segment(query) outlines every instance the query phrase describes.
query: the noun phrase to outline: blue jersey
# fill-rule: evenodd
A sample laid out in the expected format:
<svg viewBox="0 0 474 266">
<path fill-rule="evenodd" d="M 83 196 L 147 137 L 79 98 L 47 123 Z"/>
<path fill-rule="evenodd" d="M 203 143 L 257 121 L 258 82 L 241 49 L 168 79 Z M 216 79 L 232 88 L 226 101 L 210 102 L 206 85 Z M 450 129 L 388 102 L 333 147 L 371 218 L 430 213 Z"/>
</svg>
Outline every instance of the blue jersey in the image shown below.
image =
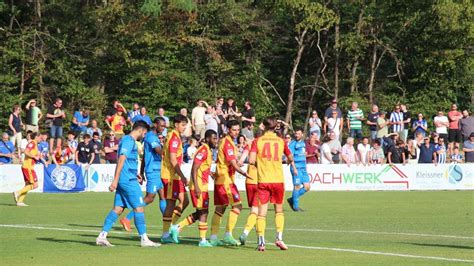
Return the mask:
<svg viewBox="0 0 474 266">
<path fill-rule="evenodd" d="M 42 157 L 43 157 L 44 161 L 48 161 L 48 156 L 47 156 L 49 153 L 49 145 L 47 141 L 42 141 L 38 143 L 38 150 Z M 42 161 L 40 160 L 36 162 L 38 163 L 42 163 Z"/>
<path fill-rule="evenodd" d="M 298 140 L 292 140 L 288 146 L 292 154 L 293 154 L 295 166 L 298 168 L 301 167 L 306 167 L 306 152 L 305 148 L 306 144 L 305 144 L 304 140 L 296 141 Z"/>
<path fill-rule="evenodd" d="M 129 135 L 127 135 L 121 139 L 118 149 L 118 157 L 125 155 L 126 157 L 123 167 L 120 173 L 119 183 L 128 183 L 132 181 L 137 181 L 138 167 L 138 149 L 134 139 Z"/>
<path fill-rule="evenodd" d="M 161 168 L 162 158 L 160 154 L 156 153 L 154 149 L 158 147 L 162 147 L 161 143 L 156 133 L 152 131 L 151 131 L 146 134 L 146 135 L 144 139 L 144 148 L 145 168 L 145 172 L 149 173 L 152 172 L 160 172 Z"/>
<path fill-rule="evenodd" d="M 0 141 L 0 153 L 3 154 L 14 154 L 15 150 L 15 148 L 12 142 L 8 141 L 4 142 L 5 141 Z M 12 162 L 12 158 L 6 157 L 0 157 L 0 163 L 8 164 Z"/>
</svg>

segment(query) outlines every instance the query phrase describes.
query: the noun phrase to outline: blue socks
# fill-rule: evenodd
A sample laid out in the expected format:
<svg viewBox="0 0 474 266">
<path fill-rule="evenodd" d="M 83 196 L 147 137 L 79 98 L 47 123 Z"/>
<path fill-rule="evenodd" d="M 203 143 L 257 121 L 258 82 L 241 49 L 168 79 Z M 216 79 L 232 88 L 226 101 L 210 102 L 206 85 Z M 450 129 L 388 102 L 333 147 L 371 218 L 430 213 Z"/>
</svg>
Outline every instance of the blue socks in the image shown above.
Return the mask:
<svg viewBox="0 0 474 266">
<path fill-rule="evenodd" d="M 166 199 L 163 199 L 159 201 L 159 205 L 161 213 L 164 214 L 165 210 L 166 210 L 166 206 L 167 204 Z"/>
<path fill-rule="evenodd" d="M 133 210 L 132 209 L 126 217 L 126 220 L 127 218 L 130 222 L 135 216 L 135 214 Z"/>
<path fill-rule="evenodd" d="M 134 213 L 134 222 L 138 232 L 140 236 L 146 234 L 146 227 L 145 220 L 145 216 L 143 212 L 132 212 L 130 213 Z"/>
<path fill-rule="evenodd" d="M 108 214 L 106 218 L 105 219 L 104 224 L 102 230 L 104 232 L 109 232 L 115 222 L 118 218 L 118 216 L 112 209 Z"/>
<path fill-rule="evenodd" d="M 298 190 L 293 190 L 292 194 L 293 206 L 296 209 L 300 208 L 299 207 L 299 198 L 302 196 L 307 192 L 304 187 L 302 187 Z"/>
</svg>

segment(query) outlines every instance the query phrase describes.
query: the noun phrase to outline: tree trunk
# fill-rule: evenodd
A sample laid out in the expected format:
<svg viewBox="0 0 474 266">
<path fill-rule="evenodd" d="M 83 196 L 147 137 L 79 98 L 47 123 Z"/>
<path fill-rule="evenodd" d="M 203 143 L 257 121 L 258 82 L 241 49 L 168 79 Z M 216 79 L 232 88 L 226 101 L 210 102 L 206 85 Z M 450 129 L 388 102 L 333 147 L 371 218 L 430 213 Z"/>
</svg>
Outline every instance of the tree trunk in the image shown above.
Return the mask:
<svg viewBox="0 0 474 266">
<path fill-rule="evenodd" d="M 377 59 L 377 46 L 374 41 L 374 44 L 372 54 L 372 59 L 370 77 L 368 86 L 369 100 L 372 105 L 374 102 L 373 95 L 373 91 L 375 80 L 376 65 Z"/>
<path fill-rule="evenodd" d="M 334 98 L 337 99 L 338 99 L 339 86 L 339 56 L 340 38 L 339 25 L 340 24 L 336 23 L 335 28 L 335 43 L 334 47 L 335 51 L 335 57 L 334 76 Z"/>
<path fill-rule="evenodd" d="M 299 64 L 301 60 L 302 55 L 305 48 L 304 41 L 305 36 L 308 30 L 304 30 L 297 39 L 298 45 L 298 49 L 296 57 L 294 60 L 293 67 L 290 78 L 290 84 L 289 88 L 287 104 L 287 108 L 285 118 L 285 122 L 289 124 L 290 124 L 292 119 L 293 101 L 295 87 L 296 81 L 296 76 Z"/>
<path fill-rule="evenodd" d="M 351 84 L 351 88 L 350 90 L 351 94 L 356 91 L 357 91 L 358 87 L 357 66 L 358 68 L 359 62 L 359 54 L 354 55 L 354 63 L 352 64 L 351 79 L 350 77 Z M 359 16 L 357 24 L 357 30 L 356 32 L 359 37 L 361 34 L 363 22 L 364 10 L 362 7 L 360 14 L 359 12 Z"/>
</svg>

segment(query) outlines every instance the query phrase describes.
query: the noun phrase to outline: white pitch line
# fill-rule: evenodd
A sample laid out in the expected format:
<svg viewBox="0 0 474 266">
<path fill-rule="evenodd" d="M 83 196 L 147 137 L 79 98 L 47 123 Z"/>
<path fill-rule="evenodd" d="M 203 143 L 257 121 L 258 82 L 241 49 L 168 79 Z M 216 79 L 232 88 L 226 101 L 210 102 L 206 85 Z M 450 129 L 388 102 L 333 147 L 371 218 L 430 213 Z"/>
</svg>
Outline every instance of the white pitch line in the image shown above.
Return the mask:
<svg viewBox="0 0 474 266">
<path fill-rule="evenodd" d="M 364 254 L 386 256 L 421 259 L 434 260 L 456 262 L 463 262 L 474 263 L 474 260 L 441 257 L 416 255 L 397 253 L 392 253 L 372 251 L 357 250 L 353 249 L 337 248 L 328 247 L 306 246 L 289 244 L 286 246 L 297 248 L 315 250 L 325 250 L 329 251 L 342 252 Z M 49 230 L 58 231 L 81 232 L 88 232 L 99 233 L 99 231 L 95 230 L 76 229 L 66 228 L 46 227 L 38 226 L 20 225 L 16 225 L 0 224 L 0 227 L 11 228 L 28 229 Z M 126 232 L 118 232 L 114 231 L 114 233 L 121 234 L 133 234 Z"/>
</svg>

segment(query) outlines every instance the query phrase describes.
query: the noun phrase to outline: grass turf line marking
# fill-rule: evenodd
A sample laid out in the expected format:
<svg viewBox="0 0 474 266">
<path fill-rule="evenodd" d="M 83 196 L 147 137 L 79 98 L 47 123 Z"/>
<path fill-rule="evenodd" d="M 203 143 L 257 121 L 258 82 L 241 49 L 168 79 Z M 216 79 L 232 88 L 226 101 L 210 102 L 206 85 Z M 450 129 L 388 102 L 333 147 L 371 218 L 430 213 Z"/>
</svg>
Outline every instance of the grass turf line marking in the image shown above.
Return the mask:
<svg viewBox="0 0 474 266">
<path fill-rule="evenodd" d="M 376 255 L 397 257 L 410 258 L 421 259 L 434 260 L 456 262 L 463 262 L 474 263 L 474 260 L 451 258 L 431 256 L 413 255 L 409 254 L 393 253 L 360 250 L 340 248 L 325 247 L 307 246 L 297 245 L 291 244 L 287 244 L 287 246 L 296 248 L 316 250 L 325 250 L 329 251 L 342 252 L 363 254 Z M 27 229 L 49 230 L 58 231 L 81 232 L 88 232 L 99 233 L 99 231 L 95 230 L 76 229 L 66 228 L 46 227 L 38 226 L 20 225 L 16 225 L 0 224 L 0 227 L 8 228 Z M 122 232 L 118 232 L 114 231 L 114 233 L 121 234 L 131 235 L 134 233 Z"/>
<path fill-rule="evenodd" d="M 323 229 L 314 229 L 310 228 L 306 229 L 302 228 L 285 228 L 285 231 L 290 231 L 313 232 L 317 232 L 340 233 L 344 233 L 365 234 L 369 234 L 392 235 L 412 236 L 429 237 L 449 238 L 458 239 L 464 239 L 473 240 L 474 237 L 470 236 L 464 236 L 442 235 L 433 234 L 417 233 L 393 232 L 374 231 L 352 230 L 345 230 Z M 26 226 L 63 226 L 63 224 L 23 224 Z M 148 228 L 162 228 L 162 226 L 147 225 Z M 234 227 L 237 229 L 244 229 L 244 227 Z M 266 228 L 269 230 L 275 230 L 275 228 Z M 102 226 L 100 225 L 90 225 L 93 226 Z M 190 225 L 189 227 L 194 227 L 194 225 Z M 225 228 L 224 226 L 220 228 Z"/>
</svg>

